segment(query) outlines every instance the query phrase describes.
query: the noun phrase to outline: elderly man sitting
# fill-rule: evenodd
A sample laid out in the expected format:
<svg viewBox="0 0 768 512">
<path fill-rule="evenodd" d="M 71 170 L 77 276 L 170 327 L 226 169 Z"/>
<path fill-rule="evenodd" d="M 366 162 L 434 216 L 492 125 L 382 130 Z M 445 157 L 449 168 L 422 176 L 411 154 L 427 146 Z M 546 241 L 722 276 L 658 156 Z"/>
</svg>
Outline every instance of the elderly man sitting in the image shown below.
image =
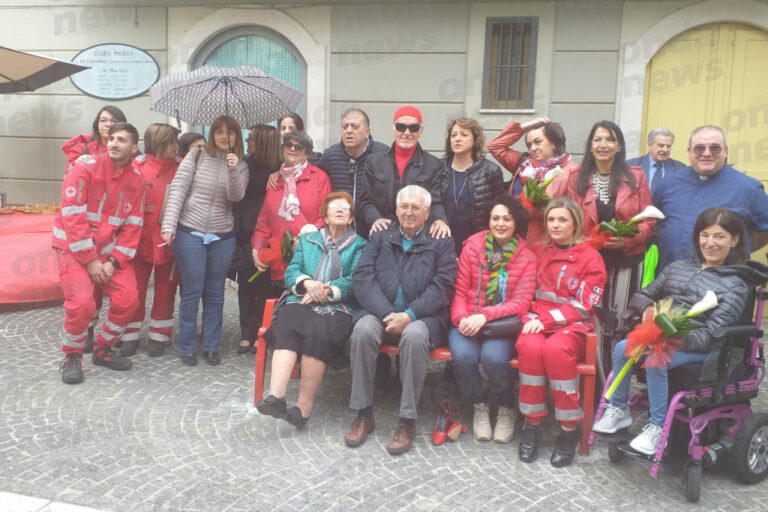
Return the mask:
<svg viewBox="0 0 768 512">
<path fill-rule="evenodd" d="M 358 315 L 350 340 L 350 354 L 352 373 L 350 407 L 359 412 L 344 440 L 349 447 L 360 446 L 375 426 L 372 409 L 376 360 L 381 343 L 398 344 L 402 390 L 398 425 L 387 449 L 390 454 L 399 455 L 410 450 L 415 434 L 415 419 L 426 373 L 430 349 L 445 339 L 448 322 L 448 308 L 453 295 L 457 266 L 453 240 L 449 237 L 440 239 L 429 236 L 430 225 L 425 225 L 430 213 L 431 194 L 418 185 L 409 185 L 400 190 L 396 198 L 396 220 L 384 230 L 373 232 L 359 259 L 352 281 L 356 297 L 364 310 Z"/>
</svg>

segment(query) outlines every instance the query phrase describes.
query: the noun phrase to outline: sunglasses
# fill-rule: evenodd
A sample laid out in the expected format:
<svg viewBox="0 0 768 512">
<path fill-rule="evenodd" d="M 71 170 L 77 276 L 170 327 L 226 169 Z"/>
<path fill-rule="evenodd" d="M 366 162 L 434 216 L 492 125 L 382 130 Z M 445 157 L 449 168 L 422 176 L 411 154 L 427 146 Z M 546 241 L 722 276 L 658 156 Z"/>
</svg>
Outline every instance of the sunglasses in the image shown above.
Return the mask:
<svg viewBox="0 0 768 512">
<path fill-rule="evenodd" d="M 703 144 L 699 145 L 695 145 L 692 149 L 695 154 L 699 156 L 704 154 L 707 149 L 707 147 L 712 155 L 717 155 L 721 153 L 724 148 L 720 145 L 716 144 L 712 144 L 708 146 Z"/>
<path fill-rule="evenodd" d="M 292 143 L 288 142 L 284 144 L 284 147 L 288 149 L 292 149 L 296 151 L 303 151 L 305 147 L 301 144 L 297 143 L 290 144 Z"/>
<path fill-rule="evenodd" d="M 422 125 L 419 123 L 405 124 L 407 123 L 398 122 L 393 125 L 397 131 L 402 133 L 408 130 L 412 133 L 416 133 L 421 130 Z"/>
</svg>

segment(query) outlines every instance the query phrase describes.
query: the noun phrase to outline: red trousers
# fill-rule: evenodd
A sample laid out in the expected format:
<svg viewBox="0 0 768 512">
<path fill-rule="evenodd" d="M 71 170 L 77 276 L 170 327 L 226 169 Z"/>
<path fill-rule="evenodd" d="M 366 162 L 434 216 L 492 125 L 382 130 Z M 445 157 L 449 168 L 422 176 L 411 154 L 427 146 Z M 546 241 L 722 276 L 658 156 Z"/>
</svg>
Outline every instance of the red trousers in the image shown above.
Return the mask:
<svg viewBox="0 0 768 512">
<path fill-rule="evenodd" d="M 138 291 L 138 305 L 132 318 L 127 327 L 122 339 L 126 341 L 135 341 L 139 339 L 139 332 L 145 317 L 145 306 L 149 279 L 154 267 L 154 293 L 150 321 L 149 339 L 161 342 L 169 342 L 172 331 L 176 292 L 179 281 L 179 274 L 173 261 L 153 266 L 152 262 L 135 258 L 131 263 L 134 269 Z"/>
<path fill-rule="evenodd" d="M 541 334 L 520 334 L 516 342 L 519 363 L 520 385 L 519 407 L 521 412 L 534 423 L 538 423 L 547 413 L 547 381 L 552 392 L 555 408 L 555 418 L 564 425 L 574 427 L 584 416 L 579 404 L 579 377 L 577 373 L 577 365 L 584 357 L 586 336 L 582 333 L 564 328 L 549 335 Z"/>
<path fill-rule="evenodd" d="M 136 284 L 133 269 L 129 267 L 117 268 L 108 283 L 97 285 L 92 281 L 85 268 L 71 253 L 59 252 L 59 272 L 63 288 L 65 317 L 62 341 L 62 350 L 66 353 L 78 353 L 82 354 L 89 324 L 96 310 L 96 302 L 93 291 L 98 287 L 110 300 L 107 317 L 102 326 L 101 332 L 94 344 L 98 346 L 112 345 L 120 340 L 123 333 L 137 306 Z"/>
</svg>

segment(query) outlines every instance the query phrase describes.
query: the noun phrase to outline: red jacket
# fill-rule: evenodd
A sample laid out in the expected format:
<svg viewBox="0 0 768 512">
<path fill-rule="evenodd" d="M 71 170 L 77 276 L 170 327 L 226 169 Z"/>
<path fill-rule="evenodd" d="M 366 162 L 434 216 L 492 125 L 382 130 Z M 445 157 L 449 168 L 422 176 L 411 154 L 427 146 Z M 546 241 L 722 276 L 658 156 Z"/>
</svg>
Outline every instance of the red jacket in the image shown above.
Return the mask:
<svg viewBox="0 0 768 512">
<path fill-rule="evenodd" d="M 74 165 L 66 175 L 62 186 L 61 207 L 54 220 L 53 237 L 53 247 L 73 254 L 83 266 L 96 258 L 103 262 L 111 256 L 115 257 L 119 266 L 126 266 L 135 256 L 143 223 L 146 184 L 140 172 L 131 164 L 118 169 L 107 153 L 94 157 L 90 157 Z"/>
<path fill-rule="evenodd" d="M 166 160 L 158 159 L 151 155 L 143 154 L 134 159 L 134 164 L 145 180 L 148 188 L 144 208 L 144 224 L 137 252 L 136 258 L 151 262 L 156 265 L 173 261 L 173 255 L 169 244 L 165 244 L 160 236 L 162 219 L 161 212 L 168 189 L 181 161 L 179 157 Z"/>
<path fill-rule="evenodd" d="M 630 165 L 629 169 L 635 180 L 635 189 L 633 193 L 626 181 L 619 187 L 615 203 L 616 215 L 617 220 L 626 222 L 652 204 L 652 200 L 648 183 L 642 168 Z M 584 224 L 583 228 L 585 236 L 589 236 L 598 219 L 596 203 L 598 197 L 591 182 L 584 196 L 578 196 L 577 189 L 578 169 L 572 169 L 563 173 L 560 177 L 567 176 L 566 184 L 559 195 L 563 195 L 573 198 L 581 207 L 584 219 Z M 644 252 L 646 242 L 653 233 L 656 219 L 644 219 L 637 224 L 640 231 L 637 235 L 625 238 L 626 246 L 624 251 L 626 255 L 636 255 Z"/>
<path fill-rule="evenodd" d="M 528 314 L 528 319 L 537 318 L 543 323 L 545 332 L 565 328 L 585 332 L 594 328 L 591 319 L 592 306 L 600 302 L 607 277 L 605 266 L 599 253 L 585 242 L 566 249 L 561 249 L 551 243 L 545 246 L 540 256 L 536 292 Z"/>
<path fill-rule="evenodd" d="M 279 208 L 282 200 L 285 181 L 280 177 L 276 188 L 267 190 L 256 224 L 251 241 L 252 248 L 259 249 L 266 246 L 269 238 L 281 239 L 285 231 L 289 230 L 295 238 L 304 225 L 313 224 L 319 228 L 324 225 L 324 221 L 320 216 L 319 209 L 325 198 L 331 191 L 330 181 L 326 173 L 313 165 L 309 163 L 297 181 L 297 193 L 299 201 L 300 213 L 290 222 L 278 214 Z M 277 272 L 273 271 L 271 275 L 271 280 L 282 280 L 284 276 L 282 271 Z"/>
<path fill-rule="evenodd" d="M 485 292 L 490 273 L 486 268 L 485 239 L 488 230 L 484 230 L 469 237 L 464 243 L 459 260 L 457 279 L 455 285 L 456 292 L 451 305 L 451 321 L 457 327 L 460 320 L 476 313 L 483 313 L 488 321 L 508 315 L 516 315 L 522 318 L 528 310 L 535 288 L 536 257 L 526 246 L 525 240 L 518 236 L 518 247 L 507 268 L 508 272 L 505 300 L 502 304 L 494 306 L 484 306 Z"/>
<path fill-rule="evenodd" d="M 67 157 L 67 161 L 66 172 L 69 172 L 76 159 L 84 154 L 89 154 L 92 156 L 103 154 L 107 152 L 107 148 L 103 146 L 98 138 L 93 141 L 93 134 L 83 134 L 75 137 L 67 141 L 61 148 Z"/>
</svg>

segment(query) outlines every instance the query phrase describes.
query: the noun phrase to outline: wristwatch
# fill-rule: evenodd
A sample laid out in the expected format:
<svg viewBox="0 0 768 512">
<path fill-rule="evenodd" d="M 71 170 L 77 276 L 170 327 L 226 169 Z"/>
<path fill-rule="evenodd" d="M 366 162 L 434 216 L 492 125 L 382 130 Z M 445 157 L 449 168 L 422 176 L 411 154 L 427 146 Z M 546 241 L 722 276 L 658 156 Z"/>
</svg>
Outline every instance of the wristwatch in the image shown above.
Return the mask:
<svg viewBox="0 0 768 512">
<path fill-rule="evenodd" d="M 119 264 L 117 260 L 114 256 L 110 256 L 109 255 L 108 260 L 112 265 L 115 269 L 117 269 L 119 268 Z"/>
</svg>

